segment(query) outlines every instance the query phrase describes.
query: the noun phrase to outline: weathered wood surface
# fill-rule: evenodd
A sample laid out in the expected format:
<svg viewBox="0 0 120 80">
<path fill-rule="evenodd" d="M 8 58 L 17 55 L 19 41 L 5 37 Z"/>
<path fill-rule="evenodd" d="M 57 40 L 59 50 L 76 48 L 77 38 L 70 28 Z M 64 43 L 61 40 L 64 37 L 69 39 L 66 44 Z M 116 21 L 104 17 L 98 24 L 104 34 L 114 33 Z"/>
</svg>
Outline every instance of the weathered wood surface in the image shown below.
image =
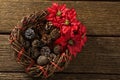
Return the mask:
<svg viewBox="0 0 120 80">
<path fill-rule="evenodd" d="M 80 54 L 79 53 L 75 60 L 74 58 L 72 61 L 69 65 L 63 72 L 55 73 L 55 75 L 51 78 L 47 80 L 120 80 L 120 29 L 120 2 L 116 2 L 96 1 L 75 1 L 77 2 L 71 1 L 59 1 L 59 3 L 66 3 L 68 7 L 72 7 L 75 8 L 78 14 L 78 19 L 87 26 L 88 31 L 87 35 L 93 35 L 88 37 L 88 41 L 87 43 Z M 0 0 L 0 80 L 36 80 L 38 79 L 33 79 L 28 76 L 24 71 L 23 67 L 15 61 L 14 56 L 11 52 L 8 40 L 9 35 L 6 35 L 6 33 L 10 33 L 12 29 L 22 17 L 31 13 L 35 11 L 38 11 L 46 8 L 51 5 L 52 2 L 48 1 L 34 0 Z M 4 35 L 2 34 L 5 33 Z"/>
<path fill-rule="evenodd" d="M 120 26 L 119 28 L 120 22 L 120 2 L 99 2 L 79 1 L 64 1 L 60 2 L 59 0 L 59 3 L 66 3 L 68 7 L 75 8 L 78 14 L 78 19 L 87 26 L 88 31 L 88 35 L 116 35 L 120 36 Z M 10 31 L 22 17 L 34 12 L 35 11 L 37 11 L 42 10 L 46 8 L 52 4 L 52 2 L 48 1 L 43 2 L 43 1 L 25 1 L 15 1 L 17 0 L 12 1 L 8 0 L 10 1 L 2 1 L 0 4 L 0 32 L 2 33 L 6 32 L 10 32 Z"/>
<path fill-rule="evenodd" d="M 100 75 L 96 74 L 65 74 L 61 73 L 63 74 L 59 73 L 56 73 L 56 74 L 51 77 L 52 78 L 46 79 L 48 80 L 120 80 L 120 76 L 118 75 L 113 75 L 105 74 L 107 75 L 103 74 L 98 74 Z M 29 78 L 28 75 L 27 75 L 24 73 L 0 73 L 0 80 L 45 80 L 45 79 L 41 79 Z M 11 77 L 12 76 L 14 77 Z"/>
<path fill-rule="evenodd" d="M 81 53 L 78 55 L 76 59 L 73 59 L 73 60 L 69 65 L 63 72 L 65 73 L 63 74 L 61 73 L 57 73 L 58 75 L 58 77 L 54 77 L 57 78 L 59 77 L 59 75 L 62 76 L 65 74 L 68 78 L 70 77 L 70 80 L 72 77 L 73 79 L 74 80 L 77 74 L 77 79 L 78 80 L 81 78 L 85 78 L 89 80 L 90 75 L 92 75 L 93 79 L 102 78 L 102 76 L 103 75 L 105 74 L 106 77 L 103 77 L 103 78 L 115 79 L 119 77 L 120 75 L 120 44 L 117 43 L 120 43 L 120 37 L 115 37 L 117 38 L 111 37 L 90 37 L 89 36 L 88 41 Z M 24 76 L 24 71 L 23 67 L 16 62 L 12 53 L 10 53 L 10 49 L 9 44 L 7 40 L 8 39 L 8 35 L 0 35 L 0 41 L 2 41 L 2 43 L 0 45 L 0 72 L 2 72 L 0 78 L 2 78 L 4 79 L 2 76 L 3 75 L 8 76 L 5 79 L 7 79 L 9 74 L 9 76 L 16 75 L 17 77 L 16 79 L 16 76 L 14 80 L 20 79 L 20 78 L 24 79 L 28 79 L 28 77 Z M 98 77 L 94 77 L 95 75 L 100 76 Z M 9 72 L 8 74 L 3 72 Z M 110 78 L 107 76 L 109 76 L 112 75 Z M 72 75 L 72 76 L 71 77 L 69 76 L 68 75 Z M 66 80 L 66 77 L 65 79 L 62 80 Z M 16 71 L 18 73 L 15 73 Z M 12 73 L 13 71 L 14 73 Z M 72 74 L 75 74 L 73 75 Z M 115 76 L 117 77 L 114 77 Z"/>
</svg>

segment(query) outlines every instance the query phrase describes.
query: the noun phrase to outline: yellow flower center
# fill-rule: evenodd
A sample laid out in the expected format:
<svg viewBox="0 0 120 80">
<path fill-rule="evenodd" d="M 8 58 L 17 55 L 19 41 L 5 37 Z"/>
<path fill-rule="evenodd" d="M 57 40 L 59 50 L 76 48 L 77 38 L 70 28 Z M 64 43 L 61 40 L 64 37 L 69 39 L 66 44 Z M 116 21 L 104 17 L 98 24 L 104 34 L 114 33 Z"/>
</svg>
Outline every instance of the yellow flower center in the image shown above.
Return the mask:
<svg viewBox="0 0 120 80">
<path fill-rule="evenodd" d="M 74 42 L 71 38 L 68 42 L 68 44 L 73 45 L 74 45 Z"/>
<path fill-rule="evenodd" d="M 61 16 L 62 13 L 59 9 L 56 15 L 58 16 Z"/>
<path fill-rule="evenodd" d="M 66 19 L 65 21 L 65 25 L 69 25 L 70 24 L 69 20 Z"/>
</svg>

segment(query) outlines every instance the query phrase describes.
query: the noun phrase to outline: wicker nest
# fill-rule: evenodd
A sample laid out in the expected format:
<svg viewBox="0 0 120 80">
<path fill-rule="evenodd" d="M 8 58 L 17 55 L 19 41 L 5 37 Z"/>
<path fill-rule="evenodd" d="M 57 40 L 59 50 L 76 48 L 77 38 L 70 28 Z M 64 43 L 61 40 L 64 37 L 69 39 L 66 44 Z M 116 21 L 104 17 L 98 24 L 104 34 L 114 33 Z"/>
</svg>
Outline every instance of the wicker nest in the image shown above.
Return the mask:
<svg viewBox="0 0 120 80">
<path fill-rule="evenodd" d="M 42 11 L 40 12 L 34 13 L 28 16 L 29 17 L 24 17 L 12 31 L 9 39 L 10 41 L 11 46 L 13 51 L 14 51 L 17 61 L 25 67 L 25 71 L 30 75 L 33 77 L 44 77 L 44 78 L 48 77 L 53 74 L 53 73 L 58 71 L 62 71 L 69 62 L 71 58 L 71 54 L 69 54 L 69 52 L 66 48 L 65 52 L 61 52 L 61 50 L 59 45 L 54 45 L 54 41 L 58 38 L 59 38 L 60 34 L 59 32 L 60 32 L 58 28 L 54 26 L 48 21 L 47 21 L 45 17 L 46 17 L 47 13 L 46 11 Z"/>
</svg>

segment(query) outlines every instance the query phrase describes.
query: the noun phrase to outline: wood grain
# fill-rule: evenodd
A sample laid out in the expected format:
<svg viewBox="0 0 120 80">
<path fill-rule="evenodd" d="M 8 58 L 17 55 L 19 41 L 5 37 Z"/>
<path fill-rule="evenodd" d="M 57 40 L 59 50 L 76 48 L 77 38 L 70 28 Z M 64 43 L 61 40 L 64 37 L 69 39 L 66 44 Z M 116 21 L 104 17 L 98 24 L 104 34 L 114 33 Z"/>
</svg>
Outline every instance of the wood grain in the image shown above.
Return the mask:
<svg viewBox="0 0 120 80">
<path fill-rule="evenodd" d="M 61 3 L 66 3 L 68 7 L 76 9 L 78 16 L 77 16 L 80 21 L 86 26 L 88 31 L 87 35 L 93 35 L 88 37 L 88 41 L 84 47 L 82 51 L 77 57 L 73 59 L 67 68 L 62 72 L 58 72 L 50 78 L 46 80 L 120 80 L 120 29 L 120 2 L 116 2 L 96 1 L 55 1 L 57 2 L 63 4 Z M 33 0 L 0 0 L 0 80 L 42 80 L 40 79 L 30 78 L 24 71 L 24 70 L 23 66 L 22 66 L 16 62 L 13 54 L 11 51 L 8 40 L 9 35 L 2 35 L 10 32 L 14 27 L 17 23 L 17 22 L 21 20 L 23 16 L 29 15 L 31 13 L 42 10 L 50 6 L 52 3 L 51 1 Z"/>
<path fill-rule="evenodd" d="M 120 79 L 120 76 L 118 75 L 112 75 L 106 74 L 108 75 L 100 74 L 65 74 L 57 73 L 55 74 L 50 78 L 46 80 L 118 80 Z M 0 80 L 45 80 L 45 79 L 34 78 L 30 78 L 29 76 L 24 73 L 0 73 Z"/>
<path fill-rule="evenodd" d="M 58 3 L 66 3 L 68 7 L 77 9 L 76 10 L 78 15 L 78 19 L 87 26 L 88 31 L 88 35 L 113 35 L 120 36 L 120 26 L 119 28 L 120 22 L 120 2 L 111 2 L 91 1 L 93 2 L 87 1 L 58 1 Z M 53 3 L 49 1 L 47 1 L 35 0 L 30 1 L 28 0 L 27 1 L 13 0 L 14 1 L 8 0 L 9 1 L 5 0 L 5 1 L 2 0 L 0 4 L 0 33 L 6 33 L 10 32 L 10 31 L 17 23 L 22 17 L 34 12 L 35 11 L 43 10 L 44 9 L 48 7 Z"/>
<path fill-rule="evenodd" d="M 64 72 L 75 73 L 99 73 L 120 74 L 120 44 L 117 43 L 120 43 L 120 37 L 115 37 L 117 38 L 111 37 L 89 37 L 88 40 L 87 44 L 85 46 L 80 54 L 75 58 L 73 58 L 73 59 L 69 65 L 64 71 Z M 1 41 L 0 48 L 0 71 L 10 71 L 14 72 L 15 71 L 19 72 L 24 71 L 23 67 L 15 61 L 14 56 L 10 51 L 10 49 L 8 41 L 7 42 L 8 36 L 6 35 L 0 35 L 0 43 Z"/>
</svg>

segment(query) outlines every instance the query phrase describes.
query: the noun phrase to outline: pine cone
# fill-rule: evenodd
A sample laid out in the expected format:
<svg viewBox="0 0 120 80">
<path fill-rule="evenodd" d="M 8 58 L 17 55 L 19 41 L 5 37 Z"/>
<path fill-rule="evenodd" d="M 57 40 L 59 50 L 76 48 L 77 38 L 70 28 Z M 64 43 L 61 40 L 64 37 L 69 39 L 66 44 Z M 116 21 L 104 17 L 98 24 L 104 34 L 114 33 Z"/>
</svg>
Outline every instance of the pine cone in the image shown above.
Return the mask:
<svg viewBox="0 0 120 80">
<path fill-rule="evenodd" d="M 42 37 L 41 41 L 45 43 L 43 44 L 49 44 L 51 41 L 51 37 L 49 35 L 45 34 L 43 34 Z"/>
<path fill-rule="evenodd" d="M 58 45 L 57 44 L 54 48 L 54 53 L 56 54 L 60 54 L 61 50 L 61 47 Z"/>
<path fill-rule="evenodd" d="M 51 51 L 49 47 L 47 46 L 45 46 L 41 48 L 40 52 L 42 55 L 46 55 L 46 56 L 50 54 Z"/>
<path fill-rule="evenodd" d="M 59 29 L 56 28 L 52 30 L 50 34 L 51 38 L 54 39 L 58 38 L 60 35 Z"/>
<path fill-rule="evenodd" d="M 27 39 L 33 39 L 35 37 L 35 33 L 33 29 L 29 28 L 25 31 L 25 34 L 24 34 Z"/>
</svg>

